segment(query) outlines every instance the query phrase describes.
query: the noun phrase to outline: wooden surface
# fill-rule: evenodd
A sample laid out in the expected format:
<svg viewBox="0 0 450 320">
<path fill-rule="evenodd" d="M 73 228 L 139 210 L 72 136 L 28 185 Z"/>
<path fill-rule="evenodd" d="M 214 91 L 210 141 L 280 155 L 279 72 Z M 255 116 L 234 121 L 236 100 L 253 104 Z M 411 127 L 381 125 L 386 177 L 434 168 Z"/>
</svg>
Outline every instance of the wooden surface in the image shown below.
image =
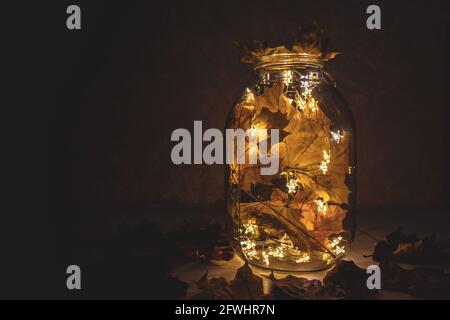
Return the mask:
<svg viewBox="0 0 450 320">
<path fill-rule="evenodd" d="M 449 213 L 441 210 L 436 210 L 425 212 L 419 218 L 417 210 L 379 210 L 373 209 L 365 212 L 360 218 L 358 229 L 369 232 L 370 234 L 379 239 L 383 239 L 385 235 L 395 230 L 397 227 L 402 226 L 406 232 L 410 232 L 417 233 L 419 236 L 434 233 L 438 234 L 441 238 L 448 238 L 450 235 L 449 222 Z M 220 261 L 207 263 L 195 262 L 182 265 L 176 267 L 174 273 L 182 280 L 189 284 L 187 299 L 193 297 L 198 291 L 195 281 L 199 280 L 207 270 L 210 277 L 224 277 L 229 280 L 233 279 L 237 269 L 245 263 L 239 257 L 235 256 L 231 261 Z M 376 241 L 368 236 L 361 232 L 358 232 L 351 252 L 346 258 L 346 260 L 353 260 L 360 268 L 367 268 L 369 265 L 378 264 L 370 258 L 363 257 L 372 254 Z M 373 297 L 376 299 L 414 299 L 413 296 L 400 292 L 394 292 L 381 290 Z M 297 273 L 296 276 L 312 279 L 317 279 L 322 280 L 327 271 L 307 273 Z M 264 271 L 258 268 L 253 268 L 254 272 L 263 275 L 268 275 L 269 271 Z M 270 290 L 270 281 L 264 278 L 264 291 Z M 287 273 L 275 272 L 276 278 L 285 277 Z"/>
</svg>

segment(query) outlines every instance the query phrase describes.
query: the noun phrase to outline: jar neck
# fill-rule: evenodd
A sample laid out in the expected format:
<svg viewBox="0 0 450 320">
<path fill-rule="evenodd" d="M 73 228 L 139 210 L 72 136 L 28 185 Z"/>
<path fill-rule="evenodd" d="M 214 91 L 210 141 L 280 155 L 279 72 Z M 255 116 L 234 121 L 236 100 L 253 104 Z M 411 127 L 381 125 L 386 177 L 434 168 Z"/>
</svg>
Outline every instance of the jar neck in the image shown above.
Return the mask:
<svg viewBox="0 0 450 320">
<path fill-rule="evenodd" d="M 263 68 L 259 68 L 254 71 L 256 71 L 259 82 L 265 83 L 269 83 L 282 82 L 286 84 L 294 83 L 298 83 L 304 81 L 321 81 L 323 78 L 323 68 L 319 66 L 304 64 L 298 64 L 300 65 L 284 66 L 267 66 Z"/>
</svg>

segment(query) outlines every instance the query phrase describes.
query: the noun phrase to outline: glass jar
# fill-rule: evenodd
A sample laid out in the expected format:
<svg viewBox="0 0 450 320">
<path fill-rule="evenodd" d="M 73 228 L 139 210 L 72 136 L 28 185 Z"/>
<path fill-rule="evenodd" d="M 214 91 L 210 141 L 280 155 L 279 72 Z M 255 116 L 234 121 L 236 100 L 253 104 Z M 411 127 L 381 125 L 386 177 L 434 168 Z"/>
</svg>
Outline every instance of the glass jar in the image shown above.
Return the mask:
<svg viewBox="0 0 450 320">
<path fill-rule="evenodd" d="M 233 155 L 226 167 L 226 189 L 227 209 L 232 221 L 234 248 L 241 257 L 253 265 L 274 270 L 289 271 L 314 271 L 329 268 L 339 259 L 348 254 L 355 231 L 355 191 L 356 169 L 354 121 L 350 110 L 336 88 L 333 80 L 323 68 L 324 61 L 320 54 L 298 53 L 278 53 L 260 57 L 254 68 L 257 74 L 256 83 L 243 91 L 243 95 L 231 110 L 226 126 L 227 132 L 237 132 L 240 128 L 245 134 L 245 159 L 249 159 L 252 153 L 278 156 L 278 171 L 264 174 L 261 169 L 265 164 L 238 161 L 239 152 L 234 144 L 230 147 L 227 139 L 227 150 Z M 269 146 L 259 150 L 263 141 Z"/>
</svg>

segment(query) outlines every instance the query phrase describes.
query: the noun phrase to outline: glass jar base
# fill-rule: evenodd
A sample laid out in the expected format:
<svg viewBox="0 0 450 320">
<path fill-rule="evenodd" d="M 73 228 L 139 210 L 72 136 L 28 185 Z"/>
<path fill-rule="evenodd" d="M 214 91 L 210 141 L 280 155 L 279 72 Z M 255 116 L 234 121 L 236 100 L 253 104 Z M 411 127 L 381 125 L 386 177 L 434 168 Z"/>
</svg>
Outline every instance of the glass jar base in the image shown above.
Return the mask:
<svg viewBox="0 0 450 320">
<path fill-rule="evenodd" d="M 335 265 L 336 261 L 342 258 L 342 256 L 335 258 L 330 257 L 329 255 L 322 252 L 313 252 L 308 255 L 308 259 L 300 261 L 288 258 L 269 256 L 262 250 L 258 251 L 253 251 L 254 255 L 250 257 L 242 252 L 239 252 L 239 256 L 245 261 L 254 266 L 262 269 L 285 272 L 314 272 L 323 271 L 331 268 Z"/>
</svg>

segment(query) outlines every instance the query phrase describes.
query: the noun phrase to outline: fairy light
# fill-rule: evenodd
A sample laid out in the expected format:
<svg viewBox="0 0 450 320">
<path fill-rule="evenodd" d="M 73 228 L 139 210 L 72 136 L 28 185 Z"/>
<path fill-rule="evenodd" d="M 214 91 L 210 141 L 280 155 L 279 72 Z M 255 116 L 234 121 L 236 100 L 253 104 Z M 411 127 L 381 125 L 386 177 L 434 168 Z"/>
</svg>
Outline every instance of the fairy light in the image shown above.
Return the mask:
<svg viewBox="0 0 450 320">
<path fill-rule="evenodd" d="M 294 171 L 286 171 L 281 173 L 281 176 L 286 176 L 286 186 L 288 190 L 288 194 L 291 195 L 295 195 L 301 186 L 300 181 Z"/>
<path fill-rule="evenodd" d="M 323 150 L 323 159 L 320 165 L 320 168 L 323 174 L 327 174 L 328 170 L 328 165 L 330 162 L 330 155 L 327 151 Z"/>
<path fill-rule="evenodd" d="M 335 131 L 330 131 L 331 135 L 331 137 L 332 141 L 333 141 L 338 144 L 340 143 L 340 142 L 344 137 L 340 132 L 340 130 L 336 130 L 338 131 L 333 132 Z"/>
<path fill-rule="evenodd" d="M 308 101 L 307 105 L 310 110 L 314 112 L 317 110 L 318 106 L 318 101 L 316 100 L 312 97 L 311 96 L 308 100 Z"/>
<path fill-rule="evenodd" d="M 310 87 L 309 82 L 310 81 L 305 81 L 303 82 L 302 83 L 302 87 L 304 87 L 304 90 L 302 94 L 305 99 L 309 98 L 311 96 L 312 90 Z"/>
<path fill-rule="evenodd" d="M 285 233 L 279 241 L 279 243 L 268 246 L 268 252 L 264 251 L 268 257 L 273 257 L 282 260 L 290 259 L 297 263 L 305 263 L 310 261 L 310 256 L 309 254 L 298 249 L 293 243 L 289 236 Z"/>
<path fill-rule="evenodd" d="M 342 243 L 343 241 L 343 237 L 341 236 L 337 236 L 333 237 L 329 237 L 330 243 L 329 242 L 330 251 L 337 256 L 345 253 L 346 252 L 345 247 Z"/>
<path fill-rule="evenodd" d="M 286 70 L 284 73 L 283 77 L 284 79 L 283 81 L 285 85 L 292 84 L 293 82 L 293 74 L 292 70 Z"/>
<path fill-rule="evenodd" d="M 294 260 L 297 263 L 306 263 L 310 261 L 310 259 L 311 259 L 309 254 L 307 253 L 301 253 L 301 255 L 298 259 Z"/>
<path fill-rule="evenodd" d="M 241 246 L 243 251 L 247 257 L 251 260 L 253 260 L 257 258 L 256 243 L 257 242 L 251 239 L 246 239 L 241 241 Z"/>
<path fill-rule="evenodd" d="M 244 229 L 243 232 L 244 236 L 251 237 L 256 237 L 258 233 L 258 227 L 256 224 L 256 219 L 251 219 L 244 223 L 243 225 Z"/>
<path fill-rule="evenodd" d="M 265 265 L 268 266 L 269 266 L 270 262 L 269 260 L 269 256 L 263 249 L 262 254 L 262 255 Z"/>
<path fill-rule="evenodd" d="M 314 201 L 317 206 L 317 209 L 320 214 L 325 215 L 327 214 L 328 208 L 328 203 L 323 200 L 322 198 L 319 198 Z"/>
</svg>

